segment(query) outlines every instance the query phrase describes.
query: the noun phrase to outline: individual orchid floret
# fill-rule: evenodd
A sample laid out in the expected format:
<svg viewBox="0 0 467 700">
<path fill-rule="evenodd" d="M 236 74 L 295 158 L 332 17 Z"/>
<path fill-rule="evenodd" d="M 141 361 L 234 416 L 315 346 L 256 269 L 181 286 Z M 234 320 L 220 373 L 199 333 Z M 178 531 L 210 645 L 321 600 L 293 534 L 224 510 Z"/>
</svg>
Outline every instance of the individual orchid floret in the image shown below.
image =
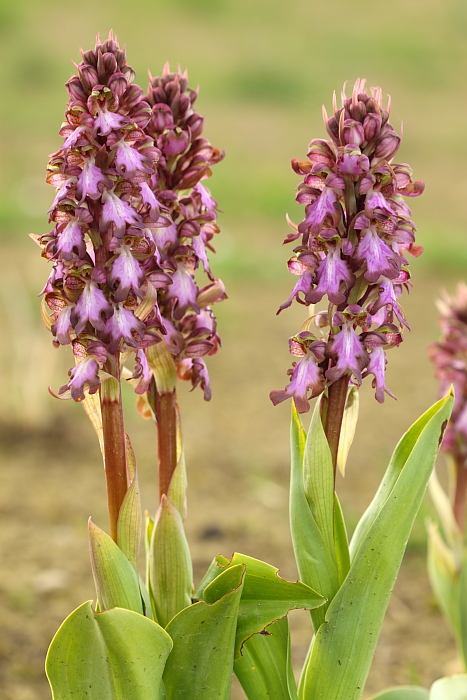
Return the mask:
<svg viewBox="0 0 467 700">
<path fill-rule="evenodd" d="M 308 411 L 310 407 L 309 400 L 320 394 L 324 388 L 324 380 L 323 371 L 319 364 L 324 359 L 325 349 L 325 343 L 317 339 L 309 333 L 303 332 L 290 340 L 291 353 L 302 358 L 298 363 L 294 363 L 293 368 L 288 372 L 291 376 L 291 381 L 284 390 L 277 390 L 270 393 L 271 402 L 276 405 L 289 398 L 293 397 L 297 410 L 301 413 Z"/>
<path fill-rule="evenodd" d="M 409 287 L 408 256 L 419 256 L 423 249 L 415 243 L 415 226 L 404 197 L 420 196 L 424 188 L 423 182 L 413 182 L 411 166 L 392 162 L 402 140 L 389 122 L 389 105 L 384 107 L 381 88 L 366 89 L 365 80 L 357 80 L 349 98 L 343 92 L 341 108 L 334 99 L 332 117 L 324 111 L 325 126 L 330 138 L 311 140 L 306 161 L 292 160 L 292 167 L 303 179 L 297 189 L 296 201 L 305 207 L 304 219 L 298 226 L 290 222 L 292 232 L 284 242 L 295 242 L 294 254 L 288 262 L 289 271 L 299 277 L 288 299 L 279 307 L 280 312 L 295 300 L 308 307 L 321 302 L 329 303 L 326 311 L 310 312 L 325 344 L 325 354 L 318 364 L 320 373 L 313 369 L 311 360 L 302 361 L 292 370 L 292 381 L 284 392 L 271 392 L 273 403 L 293 395 L 299 411 L 309 410 L 301 388 L 308 371 L 312 387 L 313 373 L 323 381 L 319 394 L 339 381 L 359 385 L 364 377 L 372 375 L 377 400 L 382 402 L 385 393 L 392 395 L 385 385 L 386 350 L 402 342 L 402 330 L 409 327 L 399 302 L 403 289 Z M 309 331 L 311 321 L 307 321 L 305 326 Z"/>
</svg>

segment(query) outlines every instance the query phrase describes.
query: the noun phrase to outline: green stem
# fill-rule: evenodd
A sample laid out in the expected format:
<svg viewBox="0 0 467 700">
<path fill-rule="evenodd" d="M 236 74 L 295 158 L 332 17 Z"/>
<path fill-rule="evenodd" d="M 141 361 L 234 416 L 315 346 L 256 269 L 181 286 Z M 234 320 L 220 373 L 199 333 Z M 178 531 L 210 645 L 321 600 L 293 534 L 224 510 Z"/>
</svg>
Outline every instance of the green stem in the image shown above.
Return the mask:
<svg viewBox="0 0 467 700">
<path fill-rule="evenodd" d="M 334 483 L 336 478 L 338 448 L 341 428 L 346 402 L 349 379 L 349 375 L 345 375 L 330 385 L 328 392 L 325 423 L 324 428 L 330 449 L 332 458 L 334 474 Z"/>
<path fill-rule="evenodd" d="M 101 384 L 100 391 L 104 446 L 104 457 L 110 529 L 110 534 L 114 541 L 117 542 L 117 526 L 120 509 L 128 487 L 127 478 L 125 439 L 120 381 L 119 352 L 108 359 L 104 366 L 104 370 L 113 376 Z"/>
</svg>

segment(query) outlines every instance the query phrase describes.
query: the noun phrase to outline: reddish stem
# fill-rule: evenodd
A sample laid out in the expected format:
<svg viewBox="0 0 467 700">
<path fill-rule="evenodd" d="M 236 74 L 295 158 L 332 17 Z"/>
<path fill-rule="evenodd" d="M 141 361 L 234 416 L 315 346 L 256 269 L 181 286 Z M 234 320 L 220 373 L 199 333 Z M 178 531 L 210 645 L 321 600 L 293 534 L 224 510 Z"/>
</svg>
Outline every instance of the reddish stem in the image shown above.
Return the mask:
<svg viewBox="0 0 467 700">
<path fill-rule="evenodd" d="M 462 533 L 464 531 L 465 523 L 466 500 L 467 492 L 467 467 L 465 463 L 465 459 L 461 458 L 456 460 L 456 483 L 454 496 L 453 511 L 456 521 Z"/>
<path fill-rule="evenodd" d="M 341 427 L 346 403 L 349 379 L 349 375 L 345 375 L 330 385 L 328 392 L 328 396 L 324 429 L 330 449 L 332 458 L 334 473 L 334 482 L 336 478 L 337 459 Z"/>
<path fill-rule="evenodd" d="M 158 440 L 159 482 L 159 499 L 168 494 L 171 480 L 177 464 L 177 400 L 176 391 L 158 393 L 154 380 L 152 381 L 148 394 L 149 402 L 156 417 L 156 424 Z"/>
<path fill-rule="evenodd" d="M 115 356 L 111 356 L 104 365 L 104 370 L 116 378 L 109 379 L 101 384 L 100 391 L 103 430 L 105 471 L 110 529 L 110 536 L 117 542 L 117 529 L 118 517 L 122 503 L 128 488 L 127 479 L 125 439 L 120 384 L 119 352 Z"/>
</svg>

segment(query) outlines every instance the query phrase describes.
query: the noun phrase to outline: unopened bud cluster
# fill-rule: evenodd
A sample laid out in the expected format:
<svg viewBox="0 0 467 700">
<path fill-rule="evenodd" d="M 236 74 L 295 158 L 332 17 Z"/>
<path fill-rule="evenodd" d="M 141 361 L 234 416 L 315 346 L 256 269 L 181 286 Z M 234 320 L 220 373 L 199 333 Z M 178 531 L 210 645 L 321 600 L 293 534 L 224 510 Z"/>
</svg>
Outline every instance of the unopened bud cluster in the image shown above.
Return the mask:
<svg viewBox="0 0 467 700">
<path fill-rule="evenodd" d="M 145 350 L 156 343 L 165 342 L 182 375 L 203 388 L 206 399 L 210 397 L 209 379 L 203 357 L 216 351 L 219 345 L 211 304 L 226 297 L 222 282 L 213 278 L 206 255 L 217 229 L 217 203 L 201 181 L 211 175 L 210 167 L 223 157 L 202 135 L 203 118 L 193 110 L 197 92 L 188 87 L 186 73 L 171 73 L 167 64 L 161 78 L 151 79 L 147 96 L 134 81 L 134 71 L 127 65 L 125 54 L 111 34 L 103 44 L 98 39 L 95 50 L 84 52 L 76 74 L 67 82 L 69 101 L 60 133 L 65 143 L 49 160 L 47 181 L 58 189 L 49 213 L 53 231 L 36 239 L 52 267 L 44 292 L 44 317 L 53 334 L 55 346 L 71 344 L 77 361 L 67 384 L 60 388 L 59 396 L 83 400 L 85 387 L 92 393 L 100 387 L 110 356 L 129 351 L 136 353 L 134 376 L 138 381 L 136 393 L 146 392 L 152 376 Z M 194 273 L 201 266 L 209 279 L 207 286 L 199 290 Z"/>
<path fill-rule="evenodd" d="M 300 241 L 288 263 L 289 271 L 298 278 L 290 297 L 280 308 L 279 312 L 291 305 L 294 299 L 308 307 L 327 299 L 327 309 L 311 315 L 297 335 L 289 340 L 290 352 L 300 359 L 289 372 L 291 380 L 285 390 L 270 392 L 274 405 L 292 396 L 300 413 L 309 410 L 309 399 L 318 395 L 328 386 L 345 375 L 358 386 L 365 376 L 372 375 L 377 401 L 384 401 L 384 392 L 392 395 L 385 385 L 386 350 L 401 344 L 403 328 L 409 327 L 398 300 L 404 287 L 410 286 L 407 255 L 419 256 L 423 249 L 415 243 L 415 227 L 404 197 L 416 197 L 424 191 L 423 182 L 412 182 L 412 171 L 409 165 L 392 163 L 401 139 L 389 122 L 390 104 L 384 109 L 381 88 L 373 88 L 368 92 L 362 79 L 356 81 L 351 97 L 342 96 L 342 107 L 338 108 L 334 97 L 334 114 L 329 119 L 324 109 L 324 122 L 330 138 L 311 141 L 306 161 L 292 161 L 293 170 L 303 177 L 295 201 L 305 206 L 305 218 L 286 239 L 285 243 Z"/>
</svg>

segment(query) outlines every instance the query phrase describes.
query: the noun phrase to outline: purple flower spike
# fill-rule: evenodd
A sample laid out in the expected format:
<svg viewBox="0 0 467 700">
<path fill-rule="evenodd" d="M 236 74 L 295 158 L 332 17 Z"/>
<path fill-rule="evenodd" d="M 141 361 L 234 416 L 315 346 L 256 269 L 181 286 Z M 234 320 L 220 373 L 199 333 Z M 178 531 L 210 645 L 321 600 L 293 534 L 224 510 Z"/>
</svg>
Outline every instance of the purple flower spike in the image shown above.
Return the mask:
<svg viewBox="0 0 467 700">
<path fill-rule="evenodd" d="M 385 393 L 393 396 L 385 385 L 386 349 L 401 344 L 403 327 L 409 328 L 399 301 L 404 288 L 410 287 L 407 254 L 416 257 L 424 250 L 415 243 L 415 229 L 410 210 L 403 198 L 417 196 L 423 192 L 423 182 L 413 182 L 410 165 L 393 163 L 401 139 L 389 122 L 389 106 L 383 105 L 381 88 L 366 89 L 364 80 L 357 80 L 349 98 L 343 92 L 341 108 L 334 99 L 333 114 L 329 118 L 324 109 L 324 121 L 330 140 L 315 139 L 311 141 L 306 160 L 293 159 L 292 168 L 303 178 L 298 186 L 296 200 L 305 207 L 304 220 L 297 226 L 290 222 L 293 231 L 284 242 L 296 241 L 293 255 L 288 262 L 289 271 L 299 277 L 287 301 L 281 305 L 279 311 L 289 307 L 294 299 L 304 305 L 323 304 L 324 308 L 311 311 L 305 327 L 310 329 L 312 321 L 321 335 L 325 350 L 321 356 L 310 360 L 308 347 L 292 373 L 292 380 L 285 390 L 272 392 L 271 398 L 275 404 L 292 395 L 300 411 L 308 410 L 306 380 L 309 372 L 312 395 L 326 391 L 330 385 L 342 378 L 359 385 L 366 376 L 372 375 L 377 400 L 382 403 Z M 296 355 L 303 351 L 301 339 L 290 344 L 290 352 Z"/>
<path fill-rule="evenodd" d="M 146 98 L 141 87 L 133 83 L 135 75 L 112 33 L 106 42 L 98 39 L 94 50 L 84 52 L 76 74 L 67 83 L 69 99 L 60 133 L 64 143 L 49 159 L 47 182 L 58 189 L 49 213 L 54 230 L 37 238 L 45 257 L 54 263 L 43 292 L 54 346 L 73 344 L 74 349 L 80 347 L 79 365 L 70 371 L 70 380 L 59 393 L 81 401 L 86 386 L 94 393 L 99 385 L 99 372 L 119 365 L 119 353 L 133 351 L 136 355 L 133 378 L 137 380 L 136 393 L 146 393 L 151 378 L 146 355 L 148 347 L 164 341 L 176 364 L 189 363 L 188 380 L 202 388 L 207 400 L 210 396 L 209 376 L 202 357 L 215 353 L 220 345 L 211 305 L 227 297 L 222 282 L 211 275 L 208 253 L 214 250 L 212 238 L 218 233 L 216 201 L 202 182 L 211 176 L 211 169 L 224 155 L 202 136 L 204 120 L 193 107 L 199 91 L 190 89 L 186 72 L 171 73 L 167 64 L 161 77 L 152 78 Z M 408 185 L 405 173 L 400 173 L 402 185 Z M 203 272 L 208 278 L 198 287 Z"/>
</svg>

